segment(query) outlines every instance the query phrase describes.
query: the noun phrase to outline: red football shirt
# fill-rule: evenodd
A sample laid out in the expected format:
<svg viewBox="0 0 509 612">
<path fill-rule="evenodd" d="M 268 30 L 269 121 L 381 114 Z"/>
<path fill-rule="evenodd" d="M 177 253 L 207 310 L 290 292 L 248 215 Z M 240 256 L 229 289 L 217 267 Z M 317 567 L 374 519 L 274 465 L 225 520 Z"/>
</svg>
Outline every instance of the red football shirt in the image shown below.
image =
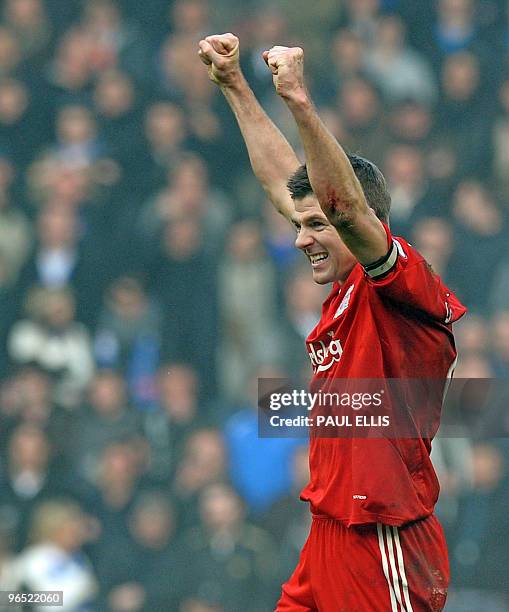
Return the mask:
<svg viewBox="0 0 509 612">
<path fill-rule="evenodd" d="M 333 379 L 432 379 L 445 381 L 451 374 L 457 357 L 451 325 L 466 312 L 465 308 L 442 282 L 419 253 L 402 238 L 393 238 L 386 226 L 389 249 L 387 257 L 366 269 L 359 264 L 355 266 L 342 286 L 336 283 L 323 305 L 321 320 L 307 339 L 307 347 L 314 371 L 311 387 L 322 386 Z M 310 501 L 312 513 L 329 516 L 348 525 L 378 522 L 398 526 L 431 514 L 438 497 L 439 484 L 430 459 L 431 440 L 439 425 L 442 397 L 437 395 L 425 411 L 425 433 L 419 433 L 419 406 L 416 419 L 417 435 L 413 437 L 335 438 L 310 436 L 310 484 L 302 491 L 301 499 Z"/>
</svg>

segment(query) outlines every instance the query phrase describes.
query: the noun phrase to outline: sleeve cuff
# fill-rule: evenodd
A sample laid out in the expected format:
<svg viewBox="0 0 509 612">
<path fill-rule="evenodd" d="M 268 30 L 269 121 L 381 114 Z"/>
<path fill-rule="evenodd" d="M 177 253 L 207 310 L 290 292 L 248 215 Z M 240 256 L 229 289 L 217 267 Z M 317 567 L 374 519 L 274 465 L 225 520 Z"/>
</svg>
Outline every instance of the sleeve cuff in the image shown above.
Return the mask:
<svg viewBox="0 0 509 612">
<path fill-rule="evenodd" d="M 398 256 L 398 250 L 395 243 L 391 241 L 391 246 L 387 254 L 371 264 L 363 266 L 365 271 L 370 278 L 376 279 L 385 275 L 395 266 Z"/>
</svg>

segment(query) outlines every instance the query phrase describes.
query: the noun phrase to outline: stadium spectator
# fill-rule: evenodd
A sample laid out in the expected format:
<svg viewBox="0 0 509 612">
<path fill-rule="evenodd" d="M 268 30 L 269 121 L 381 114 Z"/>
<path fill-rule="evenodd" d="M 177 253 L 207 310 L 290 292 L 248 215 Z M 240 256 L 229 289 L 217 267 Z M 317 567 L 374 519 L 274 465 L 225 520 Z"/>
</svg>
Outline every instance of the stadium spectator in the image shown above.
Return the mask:
<svg viewBox="0 0 509 612">
<path fill-rule="evenodd" d="M 53 378 L 47 371 L 35 365 L 22 366 L 15 374 L 11 383 L 15 386 L 15 402 L 14 409 L 5 414 L 7 420 L 4 426 L 4 430 L 11 431 L 12 427 L 22 424 L 27 424 L 39 428 L 45 432 L 52 445 L 52 458 L 54 462 L 66 462 L 69 451 L 69 436 L 75 416 L 68 410 L 59 405 L 54 401 Z"/>
<path fill-rule="evenodd" d="M 207 393 L 213 396 L 216 378 L 215 361 L 217 330 L 217 301 L 216 288 L 217 260 L 208 253 L 204 244 L 205 238 L 200 222 L 189 215 L 179 217 L 165 224 L 162 237 L 146 270 L 149 280 L 149 290 L 160 302 L 163 314 L 163 328 L 161 342 L 161 358 L 165 361 L 182 361 L 190 364 L 196 369 Z M 190 338 L 198 338 L 199 342 L 191 342 Z M 189 283 L 189 278 L 193 278 L 193 283 Z"/>
<path fill-rule="evenodd" d="M 9 356 L 14 363 L 23 364 L 34 363 L 54 376 L 54 394 L 57 401 L 70 408 L 75 407 L 80 399 L 82 391 L 86 388 L 92 377 L 94 369 L 91 341 L 87 330 L 82 324 L 75 321 L 75 302 L 72 294 L 67 288 L 58 288 L 46 289 L 41 288 L 33 290 L 27 305 L 29 317 L 14 324 L 8 340 Z"/>
<path fill-rule="evenodd" d="M 182 569 L 178 564 L 178 549 L 174 540 L 176 527 L 173 509 L 169 500 L 160 493 L 148 492 L 141 495 L 134 505 L 128 520 L 129 531 L 125 534 L 124 542 L 119 542 L 115 551 L 116 557 L 113 571 L 101 577 L 102 605 L 113 612 L 147 610 L 177 610 L 180 594 Z"/>
<path fill-rule="evenodd" d="M 157 407 L 143 415 L 143 428 L 144 434 L 150 447 L 150 455 L 149 476 L 157 483 L 170 483 L 173 479 L 178 462 L 182 454 L 188 437 L 199 425 L 203 421 L 204 407 L 200 402 L 200 383 L 196 371 L 191 367 L 183 363 L 167 363 L 160 367 L 157 377 Z"/>
<path fill-rule="evenodd" d="M 177 163 L 169 165 L 166 185 L 144 204 L 139 220 L 140 232 L 142 240 L 152 241 L 159 235 L 161 225 L 174 219 L 188 215 L 199 222 L 204 229 L 205 247 L 212 255 L 216 255 L 222 248 L 232 217 L 231 204 L 228 197 L 224 191 L 210 184 L 207 168 L 203 158 L 193 153 L 182 153 Z"/>
<path fill-rule="evenodd" d="M 66 31 L 62 37 L 58 39 L 58 47 L 55 54 L 51 57 L 45 72 L 42 86 L 45 91 L 44 106 L 50 114 L 51 109 L 58 108 L 63 104 L 74 103 L 82 103 L 86 101 L 90 91 L 93 75 L 93 67 L 91 61 L 93 49 L 93 41 L 84 33 L 74 28 Z"/>
<path fill-rule="evenodd" d="M 432 267 L 434 271 L 443 278 L 449 278 L 447 273 L 449 260 L 453 250 L 453 233 L 451 225 L 442 217 L 422 217 L 415 225 L 411 234 L 416 247 Z"/>
<path fill-rule="evenodd" d="M 201 493 L 208 485 L 226 481 L 226 452 L 221 434 L 216 429 L 201 429 L 195 431 L 187 439 L 182 453 L 182 457 L 177 467 L 175 478 L 173 484 L 173 493 L 177 504 L 178 522 L 181 528 L 189 527 L 198 523 L 198 502 Z"/>
<path fill-rule="evenodd" d="M 427 152 L 433 143 L 432 132 L 434 125 L 434 116 L 429 105 L 424 104 L 412 99 L 405 99 L 395 103 L 391 104 L 390 109 L 388 129 L 392 138 L 396 143 L 407 144 L 422 147 Z"/>
<path fill-rule="evenodd" d="M 264 360 L 268 362 L 276 360 L 278 348 L 274 341 L 275 337 L 273 322 L 276 308 L 275 297 L 276 282 L 274 269 L 264 250 L 259 224 L 252 221 L 242 221 L 231 227 L 226 254 L 219 271 L 218 288 L 218 297 L 219 307 L 222 313 L 222 341 L 219 348 L 219 375 L 222 393 L 229 401 L 240 401 L 244 399 L 244 392 L 253 371 Z"/>
<path fill-rule="evenodd" d="M 471 315 L 458 324 L 456 332 L 456 340 L 459 351 L 463 354 L 477 354 L 487 354 L 489 349 L 490 335 L 490 327 L 488 321 L 482 316 Z"/>
<path fill-rule="evenodd" d="M 147 56 L 143 33 L 135 23 L 127 22 L 122 16 L 119 4 L 111 0 L 91 0 L 83 5 L 82 19 L 79 28 L 87 38 L 94 42 L 89 59 L 92 70 L 98 73 L 108 69 L 116 67 L 129 70 L 131 74 L 139 79 L 143 78 L 146 74 Z"/>
<path fill-rule="evenodd" d="M 494 376 L 493 368 L 488 357 L 478 353 L 467 353 L 459 357 L 457 366 L 454 374 L 459 378 L 470 379 L 484 378 L 488 379 Z"/>
<path fill-rule="evenodd" d="M 18 39 L 13 32 L 6 27 L 0 27 L 0 78 L 11 77 L 17 76 L 17 72 L 21 70 L 22 53 L 20 43 Z"/>
<path fill-rule="evenodd" d="M 86 520 L 79 506 L 71 501 L 46 501 L 38 507 L 34 514 L 31 526 L 31 545 L 27 547 L 17 561 L 17 570 L 20 583 L 31 591 L 51 591 L 60 590 L 66 594 L 61 606 L 35 606 L 36 610 L 60 610 L 71 612 L 93 606 L 97 590 L 97 584 L 94 572 L 82 548 L 87 539 L 87 525 Z"/>
<path fill-rule="evenodd" d="M 25 60 L 29 59 L 37 64 L 45 57 L 51 34 L 51 25 L 47 16 L 44 2 L 41 0 L 7 0 L 4 4 L 3 8 L 2 19 L 11 32 L 15 34 L 16 38 L 20 43 L 24 59 Z"/>
<path fill-rule="evenodd" d="M 493 160 L 493 169 L 494 175 L 500 187 L 506 189 L 508 185 L 509 153 L 507 137 L 509 133 L 509 80 L 504 80 L 501 85 L 498 92 L 499 102 L 497 116 L 492 128 L 492 143 L 494 159 Z"/>
<path fill-rule="evenodd" d="M 15 531 L 15 548 L 19 550 L 26 542 L 28 537 L 30 517 L 36 505 L 40 502 L 64 494 L 68 483 L 64 470 L 55 470 L 51 464 L 52 445 L 46 434 L 39 428 L 30 424 L 21 424 L 13 430 L 8 441 L 7 453 L 5 469 L 1 475 L 0 496 L 2 509 L 12 517 Z"/>
<path fill-rule="evenodd" d="M 282 216 L 276 212 L 271 204 L 267 201 L 264 208 L 264 228 L 262 225 L 264 243 L 267 253 L 271 260 L 277 272 L 285 277 L 291 270 L 299 257 L 294 247 L 295 235 Z"/>
<path fill-rule="evenodd" d="M 195 40 L 206 32 L 210 25 L 210 10 L 211 8 L 206 0 L 176 0 L 170 7 L 169 16 L 172 29 L 174 34 L 188 37 L 190 39 Z"/>
<path fill-rule="evenodd" d="M 283 377 L 281 371 L 265 366 L 256 370 L 256 377 L 247 382 L 249 393 L 245 393 L 245 406 L 230 416 L 224 427 L 224 439 L 227 452 L 229 477 L 238 494 L 242 497 L 250 517 L 260 516 L 278 499 L 289 491 L 291 484 L 291 468 L 296 447 L 302 444 L 302 440 L 291 436 L 282 439 L 264 438 L 259 436 L 257 395 L 258 389 L 257 379 L 275 379 Z"/>
<path fill-rule="evenodd" d="M 141 452 L 136 440 L 126 439 L 119 441 L 114 441 L 106 445 L 100 455 L 95 485 L 90 487 L 83 486 L 77 493 L 83 505 L 95 522 L 94 531 L 95 537 L 90 546 L 90 556 L 97 573 L 103 584 L 107 584 L 110 576 L 114 577 L 118 550 L 122 550 L 128 530 L 129 516 L 137 501 L 142 490 L 143 461 Z"/>
<path fill-rule="evenodd" d="M 306 507 L 299 499 L 300 492 L 306 485 L 309 479 L 309 473 L 308 454 L 306 446 L 298 446 L 293 454 L 291 470 L 292 474 L 291 491 L 276 501 L 264 515 L 264 520 L 259 522 L 267 528 L 277 545 L 280 553 L 281 576 L 280 581 L 284 581 L 288 573 L 297 563 L 302 548 L 308 535 L 311 521 Z"/>
<path fill-rule="evenodd" d="M 373 84 L 363 77 L 356 77 L 346 81 L 342 86 L 338 99 L 337 108 L 345 123 L 346 141 L 349 147 L 359 146 L 354 143 L 362 143 L 362 154 L 377 160 L 382 159 L 386 149 L 386 139 L 385 118 L 379 95 Z"/>
<path fill-rule="evenodd" d="M 470 493 L 473 487 L 473 450 L 470 438 L 472 432 L 467 423 L 455 423 L 454 437 L 440 436 L 434 440 L 432 456 L 440 483 L 442 494 L 437 504 L 437 515 L 443 526 L 449 545 L 454 548 L 454 540 L 456 533 L 456 527 L 462 499 Z"/>
<path fill-rule="evenodd" d="M 433 31 L 434 37 L 435 51 L 438 61 L 451 54 L 465 50 L 469 50 L 473 47 L 478 46 L 479 25 L 477 17 L 476 4 L 473 0 L 440 0 L 437 4 L 437 16 L 435 25 Z"/>
<path fill-rule="evenodd" d="M 147 409 L 155 404 L 155 378 L 159 363 L 161 323 L 161 314 L 158 307 L 146 294 L 142 285 L 136 278 L 126 276 L 116 279 L 110 287 L 98 321 L 96 334 L 94 340 L 94 349 L 96 362 L 99 367 L 116 369 L 125 376 L 131 400 L 139 409 Z"/>
<path fill-rule="evenodd" d="M 136 156 L 131 156 L 126 169 L 129 185 L 140 195 L 149 195 L 164 186 L 168 168 L 179 160 L 182 152 L 185 148 L 185 143 L 188 136 L 188 132 L 182 108 L 172 103 L 160 100 L 154 102 L 147 107 L 144 116 L 144 136 L 141 147 Z"/>
<path fill-rule="evenodd" d="M 481 70 L 479 58 L 468 51 L 451 54 L 445 61 L 441 70 L 441 83 L 443 94 L 438 110 L 437 128 L 442 139 L 453 146 L 458 160 L 458 172 L 460 177 L 471 176 L 483 178 L 488 175 L 491 164 L 491 128 L 493 113 L 490 107 L 490 97 L 486 95 L 487 90 L 481 80 Z"/>
<path fill-rule="evenodd" d="M 62 165 L 69 165 L 73 167 L 88 167 L 98 160 L 103 151 L 102 145 L 98 138 L 96 123 L 91 113 L 86 106 L 74 105 L 67 105 L 58 112 L 56 120 L 56 130 L 57 138 L 55 144 L 52 148 L 52 153 Z"/>
<path fill-rule="evenodd" d="M 414 146 L 406 145 L 394 145 L 387 150 L 385 161 L 386 167 L 386 176 L 391 194 L 391 221 L 395 226 L 395 230 L 403 235 L 408 235 L 413 227 L 417 218 L 422 215 L 422 210 L 430 208 L 428 203 L 429 189 L 426 179 L 423 156 L 421 151 Z"/>
<path fill-rule="evenodd" d="M 287 278 L 284 291 L 284 321 L 278 331 L 278 335 L 280 346 L 280 362 L 284 371 L 301 380 L 306 384 L 310 379 L 311 371 L 308 358 L 302 355 L 298 347 L 302 345 L 306 337 L 319 321 L 321 309 L 321 304 L 325 296 L 324 291 L 309 278 L 308 270 L 303 267 L 296 267 Z"/>
<path fill-rule="evenodd" d="M 364 72 L 365 54 L 365 50 L 361 40 L 359 34 L 349 29 L 341 28 L 335 35 L 332 41 L 332 50 L 335 73 L 338 77 L 337 84 L 330 84 L 334 86 L 340 85 L 346 79 L 362 76 Z"/>
<path fill-rule="evenodd" d="M 507 489 L 503 486 L 507 481 L 507 448 L 505 448 L 505 457 L 501 447 L 491 443 L 478 443 L 473 450 L 473 472 L 474 490 L 463 497 L 460 507 L 455 549 L 451 551 L 451 563 L 453 572 L 458 576 L 457 584 L 479 590 L 490 589 L 507 593 L 507 584 L 501 576 L 498 565 L 503 557 L 503 547 L 507 545 L 507 539 L 497 525 L 498 512 L 490 510 L 493 506 L 497 508 L 507 500 Z M 498 544 L 496 538 L 501 538 Z"/>
<path fill-rule="evenodd" d="M 368 50 L 366 57 L 366 70 L 371 79 L 379 86 L 387 101 L 391 103 L 406 99 L 412 99 L 425 104 L 433 103 L 437 96 L 437 86 L 434 75 L 429 64 L 424 57 L 416 52 L 406 45 L 405 37 L 406 35 L 404 23 L 397 15 L 382 16 L 378 21 L 374 43 Z"/>
<path fill-rule="evenodd" d="M 114 370 L 98 370 L 90 385 L 88 403 L 81 408 L 74 421 L 72 436 L 72 460 L 76 473 L 87 482 L 93 483 L 97 482 L 100 468 L 102 455 L 106 447 L 111 443 L 135 439 L 140 430 L 140 421 L 139 416 L 128 404 L 125 382 L 120 373 Z"/>
<path fill-rule="evenodd" d="M 500 310 L 494 317 L 491 323 L 493 359 L 493 365 L 495 377 L 505 379 L 509 377 L 509 310 Z"/>
<path fill-rule="evenodd" d="M 40 210 L 37 218 L 36 241 L 31 254 L 21 271 L 17 286 L 19 300 L 26 296 L 29 289 L 35 285 L 50 289 L 68 287 L 72 289 L 76 299 L 77 319 L 90 326 L 96 319 L 104 282 L 103 276 L 107 278 L 108 264 L 103 262 L 100 266 L 97 261 L 99 254 L 93 246 L 98 235 L 89 234 L 90 241 L 80 241 L 78 214 L 67 204 L 49 203 Z"/>
<path fill-rule="evenodd" d="M 141 131 L 138 135 L 139 128 L 133 134 L 133 126 L 137 126 L 141 121 L 139 102 L 139 92 L 133 80 L 127 72 L 122 72 L 116 69 L 102 71 L 96 82 L 94 92 L 94 105 L 97 115 L 98 128 L 104 140 L 107 149 L 113 158 L 125 168 L 129 162 L 129 158 L 132 153 L 133 140 L 141 139 Z"/>
<path fill-rule="evenodd" d="M 449 271 L 452 282 L 473 311 L 482 312 L 486 310 L 496 271 L 506 249 L 505 229 L 506 225 L 502 211 L 495 201 L 492 193 L 479 181 L 464 181 L 459 184 L 455 193 L 453 212 L 456 224 L 455 231 L 456 236 L 454 252 L 451 259 Z M 475 251 L 471 248 L 475 243 Z"/>
<path fill-rule="evenodd" d="M 22 79 L 7 78 L 0 81 L 0 139 L 7 150 L 18 171 L 17 182 L 19 182 L 21 172 L 24 172 L 36 153 L 50 140 L 51 134 L 46 115 L 35 98 L 34 94 Z"/>
<path fill-rule="evenodd" d="M 347 13 L 347 20 L 351 29 L 359 35 L 365 47 L 368 48 L 373 44 L 376 34 L 377 20 L 381 4 L 380 0 L 347 0 L 345 6 Z"/>
<path fill-rule="evenodd" d="M 266 532 L 246 522 L 241 502 L 237 495 L 227 485 L 213 484 L 205 488 L 200 497 L 200 511 L 201 525 L 188 531 L 183 538 L 182 544 L 186 549 L 195 571 L 191 576 L 188 572 L 184 578 L 184 589 L 191 600 L 202 591 L 211 590 L 217 601 L 228 610 L 243 609 L 250 612 L 261 612 L 267 610 L 272 604 L 275 585 L 277 578 L 277 567 L 272 544 Z"/>
<path fill-rule="evenodd" d="M 29 253 L 32 236 L 32 230 L 27 217 L 19 205 L 14 200 L 12 189 L 15 171 L 12 162 L 7 158 L 0 155 L 0 251 L 4 266 L 4 273 L 8 284 L 12 284 L 17 280 L 19 271 L 25 262 Z M 0 84 L 0 106 L 2 93 Z"/>
</svg>

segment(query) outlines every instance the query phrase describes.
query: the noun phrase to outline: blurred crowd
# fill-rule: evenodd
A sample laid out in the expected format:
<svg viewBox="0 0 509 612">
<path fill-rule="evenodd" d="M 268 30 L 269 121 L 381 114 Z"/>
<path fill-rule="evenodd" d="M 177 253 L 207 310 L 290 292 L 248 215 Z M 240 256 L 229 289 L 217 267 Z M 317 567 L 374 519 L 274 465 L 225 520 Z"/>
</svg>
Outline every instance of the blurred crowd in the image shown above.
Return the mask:
<svg viewBox="0 0 509 612">
<path fill-rule="evenodd" d="M 297 497 L 308 475 L 305 439 L 259 439 L 256 413 L 257 377 L 310 376 L 303 340 L 318 320 L 325 289 L 313 284 L 304 258 L 293 248 L 294 232 L 271 208 L 255 181 L 234 119 L 197 56 L 197 40 L 210 33 L 232 31 L 240 36 L 244 71 L 260 101 L 299 151 L 297 130 L 275 93 L 260 51 L 275 44 L 304 46 L 309 86 L 328 128 L 351 150 L 372 159 L 385 172 L 393 196 L 391 230 L 408 238 L 467 305 L 471 313 L 456 327 L 460 357 L 457 378 L 507 378 L 509 374 L 509 3 L 505 0 L 274 0 L 145 0 L 0 0 L 0 589 L 65 590 L 64 610 L 207 612 L 267 612 L 277 599 L 279 587 L 293 569 L 309 526 L 309 512 Z M 465 423 L 465 436 L 436 439 L 433 453 L 443 490 L 437 510 L 449 540 L 452 573 L 450 612 L 509 611 L 509 442 L 509 420 L 501 409 L 496 439 Z"/>
</svg>

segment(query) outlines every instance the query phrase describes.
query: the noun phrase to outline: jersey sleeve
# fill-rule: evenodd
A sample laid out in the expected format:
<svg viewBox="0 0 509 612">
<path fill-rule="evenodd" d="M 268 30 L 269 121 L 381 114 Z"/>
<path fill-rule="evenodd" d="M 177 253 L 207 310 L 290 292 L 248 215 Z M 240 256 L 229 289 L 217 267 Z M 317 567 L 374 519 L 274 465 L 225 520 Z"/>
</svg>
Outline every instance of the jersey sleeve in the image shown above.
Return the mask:
<svg viewBox="0 0 509 612">
<path fill-rule="evenodd" d="M 422 256 L 410 245 L 402 239 L 393 237 L 388 227 L 384 224 L 388 241 L 388 252 L 383 258 L 371 264 L 363 267 L 369 283 L 377 293 L 401 306 L 422 312 L 432 318 L 445 324 L 451 323 L 457 320 L 465 313 L 466 309 L 449 289 L 442 282 L 440 278 Z"/>
</svg>

